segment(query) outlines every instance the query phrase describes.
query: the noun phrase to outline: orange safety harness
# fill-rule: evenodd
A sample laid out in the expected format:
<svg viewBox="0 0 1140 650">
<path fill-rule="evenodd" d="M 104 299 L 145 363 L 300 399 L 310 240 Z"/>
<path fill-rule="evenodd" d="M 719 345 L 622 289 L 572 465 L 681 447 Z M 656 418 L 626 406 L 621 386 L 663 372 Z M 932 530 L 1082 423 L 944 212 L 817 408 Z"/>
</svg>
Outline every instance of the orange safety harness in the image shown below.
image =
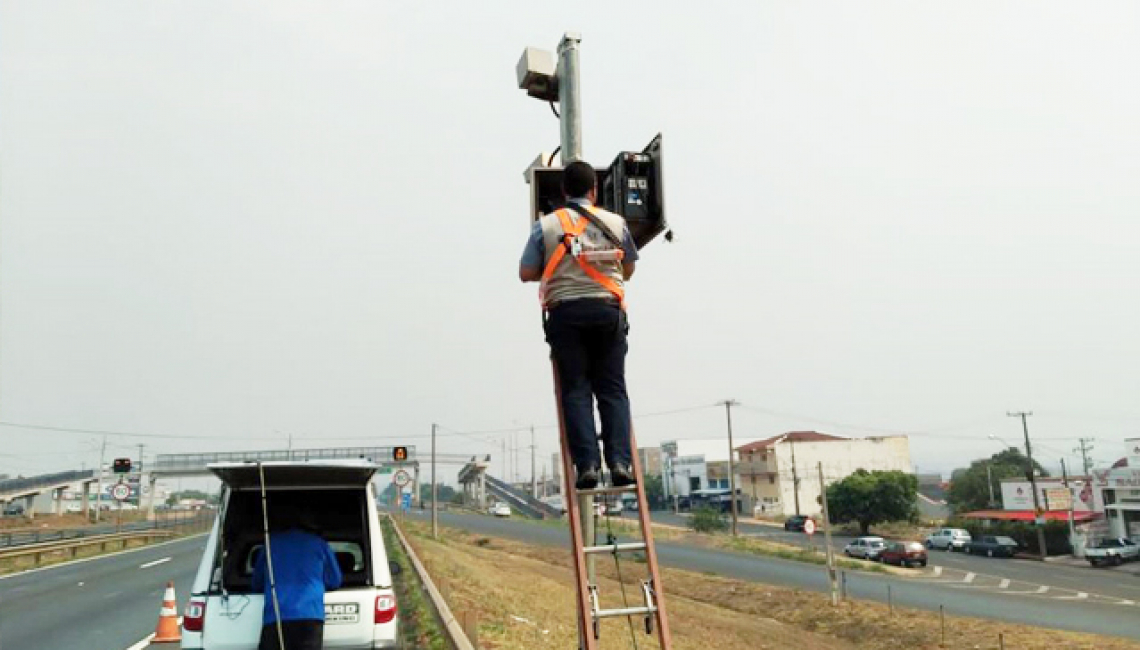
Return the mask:
<svg viewBox="0 0 1140 650">
<path fill-rule="evenodd" d="M 559 219 L 563 232 L 561 244 L 555 249 L 545 267 L 541 280 L 540 297 L 545 305 L 544 295 L 547 283 L 565 257 L 568 251 L 574 251 L 574 240 L 584 234 L 589 222 L 588 218 L 582 217 L 575 223 L 571 218 L 571 211 L 567 208 L 562 208 L 555 212 Z M 625 308 L 624 289 L 619 283 L 604 274 L 582 254 L 571 254 L 585 274 L 611 293 L 616 298 L 623 309 Z M 624 256 L 620 247 L 616 252 L 616 260 L 620 263 Z M 591 208 L 587 207 L 591 214 L 595 214 Z"/>
</svg>

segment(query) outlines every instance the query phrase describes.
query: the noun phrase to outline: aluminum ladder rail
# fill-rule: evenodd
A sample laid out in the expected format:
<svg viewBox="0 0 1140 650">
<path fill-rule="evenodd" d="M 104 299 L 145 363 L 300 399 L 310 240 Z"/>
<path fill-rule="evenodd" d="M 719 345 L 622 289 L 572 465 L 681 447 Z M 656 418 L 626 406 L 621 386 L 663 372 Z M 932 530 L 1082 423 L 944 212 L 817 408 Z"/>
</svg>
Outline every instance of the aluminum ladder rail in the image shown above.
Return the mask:
<svg viewBox="0 0 1140 650">
<path fill-rule="evenodd" d="M 637 616 L 644 618 L 646 634 L 651 634 L 656 629 L 661 650 L 672 650 L 671 637 L 643 479 L 635 438 L 631 425 L 630 439 L 633 471 L 637 481 L 635 485 L 617 488 L 609 486 L 580 491 L 575 488 L 575 469 L 569 452 L 564 413 L 561 401 L 561 388 L 557 367 L 552 359 L 555 393 L 558 415 L 566 508 L 570 520 L 571 546 L 577 591 L 577 601 L 579 636 L 579 650 L 597 650 L 600 634 L 600 621 L 605 618 Z M 578 496 L 595 495 L 617 495 L 636 493 L 638 505 L 638 519 L 643 542 L 587 546 L 583 537 L 582 515 Z M 641 582 L 642 606 L 602 609 L 597 585 L 590 584 L 587 575 L 587 555 L 626 553 L 644 551 L 649 577 Z"/>
</svg>

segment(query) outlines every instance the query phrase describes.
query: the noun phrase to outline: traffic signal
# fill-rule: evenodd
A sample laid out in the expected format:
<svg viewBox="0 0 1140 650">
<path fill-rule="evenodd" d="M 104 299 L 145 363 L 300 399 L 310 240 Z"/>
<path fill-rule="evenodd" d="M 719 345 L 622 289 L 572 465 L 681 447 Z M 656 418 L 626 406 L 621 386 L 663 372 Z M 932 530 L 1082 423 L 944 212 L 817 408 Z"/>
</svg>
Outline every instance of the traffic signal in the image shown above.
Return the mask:
<svg viewBox="0 0 1140 650">
<path fill-rule="evenodd" d="M 132 465 L 130 458 L 116 458 L 113 462 L 113 473 L 130 473 Z"/>
<path fill-rule="evenodd" d="M 398 447 L 394 447 L 393 452 L 393 461 L 399 462 L 406 461 L 408 457 L 407 447 L 400 446 Z"/>
</svg>

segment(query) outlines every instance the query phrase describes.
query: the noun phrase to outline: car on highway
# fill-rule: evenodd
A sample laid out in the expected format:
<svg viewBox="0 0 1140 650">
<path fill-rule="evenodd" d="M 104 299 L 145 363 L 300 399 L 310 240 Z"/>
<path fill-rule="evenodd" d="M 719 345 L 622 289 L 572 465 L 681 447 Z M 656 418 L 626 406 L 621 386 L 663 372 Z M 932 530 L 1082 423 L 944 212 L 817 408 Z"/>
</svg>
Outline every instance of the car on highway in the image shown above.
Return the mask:
<svg viewBox="0 0 1140 650">
<path fill-rule="evenodd" d="M 899 565 L 904 567 L 917 566 L 925 567 L 928 561 L 927 550 L 924 544 L 914 541 L 904 541 L 902 542 L 890 542 L 878 553 L 878 558 L 882 563 Z"/>
<path fill-rule="evenodd" d="M 1127 561 L 1140 559 L 1140 545 L 1127 538 L 1108 538 L 1102 540 L 1091 548 L 1085 548 L 1085 557 L 1093 567 L 1107 564 L 1114 565 L 1119 565 Z"/>
<path fill-rule="evenodd" d="M 377 466 L 366 460 L 321 461 L 280 461 L 261 463 L 220 463 L 207 466 L 223 482 L 223 500 L 192 585 L 183 620 L 182 649 L 187 650 L 255 650 L 259 645 L 266 597 L 252 588 L 253 569 L 265 545 L 262 508 L 262 489 L 268 496 L 268 519 L 274 521 L 274 508 L 289 508 L 330 544 L 343 576 L 342 586 L 325 594 L 324 648 L 357 650 L 399 647 L 399 616 L 392 578 L 400 567 L 389 563 L 376 502 L 377 494 L 372 479 Z"/>
<path fill-rule="evenodd" d="M 25 509 L 23 505 L 18 503 L 9 503 L 3 508 L 3 516 L 19 516 L 25 514 Z"/>
<path fill-rule="evenodd" d="M 812 518 L 805 515 L 794 515 L 785 520 L 784 525 L 784 529 L 787 531 L 794 531 L 803 532 L 805 522 Z"/>
<path fill-rule="evenodd" d="M 503 502 L 497 502 L 488 508 L 488 514 L 498 517 L 510 517 L 512 513 L 510 506 Z"/>
<path fill-rule="evenodd" d="M 956 528 L 942 528 L 931 533 L 926 539 L 925 544 L 927 549 L 940 549 L 949 551 L 962 550 L 972 539 L 970 533 L 964 529 Z"/>
<path fill-rule="evenodd" d="M 874 536 L 865 536 L 857 538 L 849 543 L 844 548 L 844 552 L 847 556 L 852 557 L 872 560 L 876 559 L 887 543 L 882 537 Z"/>
<path fill-rule="evenodd" d="M 1020 545 L 1013 539 L 1007 536 L 995 536 L 985 535 L 972 540 L 966 544 L 964 549 L 967 554 L 985 555 L 989 557 L 1013 557 Z"/>
</svg>

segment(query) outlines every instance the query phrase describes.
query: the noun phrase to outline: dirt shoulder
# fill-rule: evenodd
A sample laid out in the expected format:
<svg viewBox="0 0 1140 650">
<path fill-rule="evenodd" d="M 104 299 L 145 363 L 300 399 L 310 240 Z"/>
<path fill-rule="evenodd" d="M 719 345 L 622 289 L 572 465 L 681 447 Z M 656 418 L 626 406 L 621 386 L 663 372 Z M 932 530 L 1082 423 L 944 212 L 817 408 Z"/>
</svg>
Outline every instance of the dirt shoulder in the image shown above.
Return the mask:
<svg viewBox="0 0 1140 650">
<path fill-rule="evenodd" d="M 897 650 L 941 647 L 938 613 L 896 608 L 894 615 L 877 602 L 849 601 L 832 609 L 825 595 L 666 568 L 663 573 L 675 648 L 679 650 L 795 648 L 799 650 Z M 422 523 L 404 521 L 406 531 L 457 615 L 474 612 L 478 617 L 479 647 L 511 650 L 528 648 L 565 648 L 576 646 L 574 591 L 568 553 L 447 528 L 442 542 L 431 542 Z M 947 617 L 947 648 L 998 648 L 998 634 L 1003 634 L 1006 649 L 1051 648 L 1113 650 L 1138 650 L 1140 644 L 1122 639 L 1049 630 L 962 617 Z M 598 562 L 599 587 L 604 607 L 621 606 L 621 588 L 612 560 Z M 626 620 L 605 620 L 602 625 L 603 648 L 634 648 Z M 643 563 L 623 562 L 622 573 L 631 602 L 638 598 L 636 581 L 646 572 Z M 632 628 L 639 648 L 657 648 L 656 637 L 646 636 L 639 619 Z"/>
</svg>

